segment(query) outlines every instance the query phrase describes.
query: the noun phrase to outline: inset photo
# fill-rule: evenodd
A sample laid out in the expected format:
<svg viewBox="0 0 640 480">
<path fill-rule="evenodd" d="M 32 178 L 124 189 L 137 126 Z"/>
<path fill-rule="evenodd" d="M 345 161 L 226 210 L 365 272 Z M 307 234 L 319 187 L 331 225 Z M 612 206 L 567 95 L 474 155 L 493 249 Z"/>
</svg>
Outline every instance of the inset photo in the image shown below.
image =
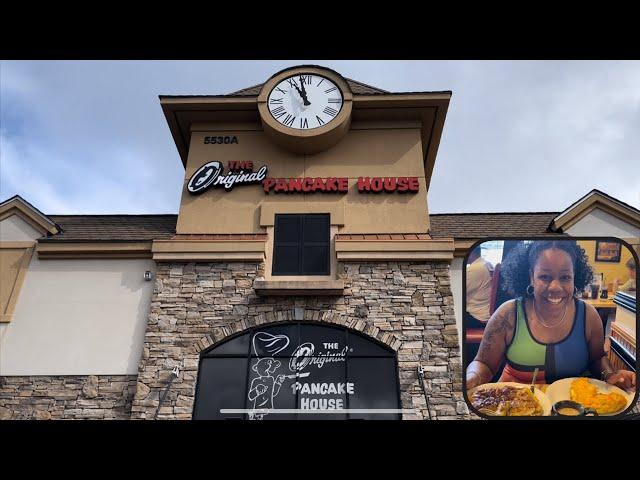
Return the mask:
<svg viewBox="0 0 640 480">
<path fill-rule="evenodd" d="M 476 244 L 467 257 L 464 265 L 463 376 L 467 402 L 474 412 L 485 417 L 594 417 L 620 415 L 634 405 L 637 397 L 637 347 L 636 300 L 638 255 L 629 244 L 621 240 L 607 237 L 598 239 L 555 238 L 511 239 L 489 240 Z"/>
</svg>

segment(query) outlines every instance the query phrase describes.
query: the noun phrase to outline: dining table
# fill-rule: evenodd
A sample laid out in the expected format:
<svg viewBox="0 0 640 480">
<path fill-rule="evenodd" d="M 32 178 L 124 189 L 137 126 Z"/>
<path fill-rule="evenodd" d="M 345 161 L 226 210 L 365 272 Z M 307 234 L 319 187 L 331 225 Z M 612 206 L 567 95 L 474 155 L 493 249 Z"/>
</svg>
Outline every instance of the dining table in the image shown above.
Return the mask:
<svg viewBox="0 0 640 480">
<path fill-rule="evenodd" d="M 612 297 L 611 298 L 601 299 L 603 298 L 591 299 L 583 299 L 586 303 L 592 306 L 597 309 L 609 309 L 607 308 L 615 309 L 615 304 Z"/>
</svg>

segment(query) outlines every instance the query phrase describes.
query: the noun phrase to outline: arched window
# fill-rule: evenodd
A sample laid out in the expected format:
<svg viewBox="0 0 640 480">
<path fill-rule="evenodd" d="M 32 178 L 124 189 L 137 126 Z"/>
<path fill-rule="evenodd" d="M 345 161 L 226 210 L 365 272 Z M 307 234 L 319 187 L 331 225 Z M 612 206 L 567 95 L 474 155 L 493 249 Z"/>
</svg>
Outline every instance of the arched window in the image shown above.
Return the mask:
<svg viewBox="0 0 640 480">
<path fill-rule="evenodd" d="M 400 402 L 397 357 L 392 349 L 374 340 L 342 327 L 306 322 L 302 323 L 282 323 L 250 329 L 202 352 L 199 366 L 193 419 L 401 419 L 399 412 L 380 412 L 380 410 L 400 410 Z M 322 410 L 328 413 L 310 413 L 311 410 Z M 348 410 L 340 413 L 329 413 L 335 410 Z"/>
</svg>

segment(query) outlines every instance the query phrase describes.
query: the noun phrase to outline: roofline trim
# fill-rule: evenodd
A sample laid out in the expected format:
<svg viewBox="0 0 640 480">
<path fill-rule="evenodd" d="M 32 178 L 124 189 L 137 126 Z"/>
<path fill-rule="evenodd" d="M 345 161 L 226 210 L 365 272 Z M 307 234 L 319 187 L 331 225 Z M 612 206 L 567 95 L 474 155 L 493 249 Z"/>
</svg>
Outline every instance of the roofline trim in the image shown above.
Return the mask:
<svg viewBox="0 0 640 480">
<path fill-rule="evenodd" d="M 0 220 L 18 214 L 25 221 L 44 233 L 55 234 L 62 230 L 58 224 L 34 206 L 19 195 L 14 196 L 0 203 Z M 17 212 L 12 213 L 13 209 Z"/>
<path fill-rule="evenodd" d="M 562 231 L 574 225 L 587 215 L 597 208 L 605 212 L 631 224 L 640 227 L 640 210 L 617 199 L 597 189 L 593 189 L 560 213 L 550 222 L 549 228 L 553 230 Z"/>
</svg>

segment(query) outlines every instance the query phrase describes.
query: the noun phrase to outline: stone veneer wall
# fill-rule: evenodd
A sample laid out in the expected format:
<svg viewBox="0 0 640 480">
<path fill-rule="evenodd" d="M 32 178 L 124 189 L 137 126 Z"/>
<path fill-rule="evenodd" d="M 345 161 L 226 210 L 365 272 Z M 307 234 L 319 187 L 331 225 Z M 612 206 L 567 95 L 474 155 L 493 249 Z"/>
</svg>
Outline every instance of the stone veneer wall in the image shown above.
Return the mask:
<svg viewBox="0 0 640 480">
<path fill-rule="evenodd" d="M 0 377 L 0 420 L 39 419 L 129 419 L 132 399 L 136 389 L 136 375 L 105 375 L 91 376 L 8 376 Z"/>
<path fill-rule="evenodd" d="M 177 365 L 180 369 L 179 376 L 172 384 L 158 413 L 159 419 L 190 419 L 192 414 L 199 356 L 202 350 L 234 333 L 256 325 L 282 321 L 313 320 L 340 324 L 372 336 L 388 344 L 398 352 L 402 408 L 415 408 L 415 414 L 404 417 L 415 419 L 428 418 L 427 406 L 417 375 L 417 364 L 423 364 L 432 419 L 471 418 L 461 392 L 461 361 L 450 285 L 449 264 L 445 262 L 414 263 L 408 262 L 340 263 L 340 276 L 345 282 L 344 296 L 320 297 L 258 297 L 252 287 L 254 278 L 264 275 L 262 263 L 160 263 L 156 273 L 156 280 L 131 416 L 137 419 L 152 419 L 171 376 L 171 370 Z"/>
</svg>

